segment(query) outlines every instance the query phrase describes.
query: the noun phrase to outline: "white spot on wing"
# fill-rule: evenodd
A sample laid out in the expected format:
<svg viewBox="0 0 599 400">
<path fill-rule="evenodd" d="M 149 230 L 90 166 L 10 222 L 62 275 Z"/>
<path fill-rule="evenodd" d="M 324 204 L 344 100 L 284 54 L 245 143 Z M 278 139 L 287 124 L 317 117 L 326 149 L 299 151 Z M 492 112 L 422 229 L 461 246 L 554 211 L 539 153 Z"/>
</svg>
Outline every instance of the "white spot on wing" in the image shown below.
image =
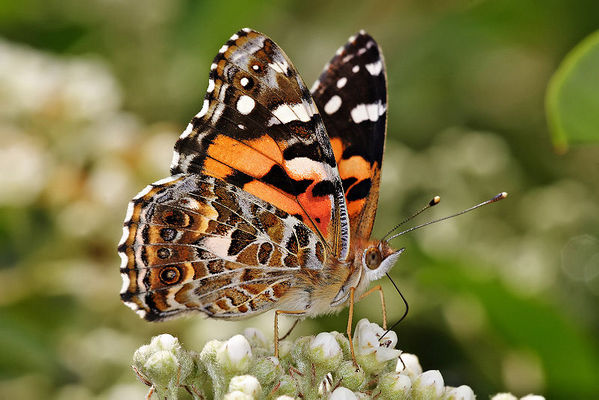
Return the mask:
<svg viewBox="0 0 599 400">
<path fill-rule="evenodd" d="M 335 95 L 325 104 L 324 109 L 325 112 L 330 115 L 334 113 L 339 110 L 339 109 L 342 104 L 342 99 L 337 95 Z"/>
<path fill-rule="evenodd" d="M 202 109 L 196 115 L 197 118 L 201 118 L 207 113 L 209 105 L 209 102 L 206 98 L 203 103 Z"/>
<path fill-rule="evenodd" d="M 356 73 L 360 70 L 360 66 L 359 65 L 355 65 L 352 69 L 352 72 Z"/>
<path fill-rule="evenodd" d="M 123 269 L 127 267 L 128 263 L 128 259 L 127 255 L 123 252 L 119 252 L 119 256 L 121 257 L 121 263 L 120 268 Z"/>
<path fill-rule="evenodd" d="M 132 302 L 124 302 L 125 305 L 131 309 L 137 312 L 139 308 L 138 305 Z M 145 311 L 143 316 L 142 314 L 142 317 L 145 316 Z"/>
<path fill-rule="evenodd" d="M 379 117 L 386 111 L 386 105 L 382 104 L 380 100 L 378 102 L 370 104 L 360 104 L 353 108 L 350 113 L 352 118 L 355 123 L 360 123 L 369 120 L 373 122 L 377 121 Z"/>
<path fill-rule="evenodd" d="M 376 76 L 380 74 L 382 70 L 382 62 L 379 60 L 373 63 L 369 64 L 368 64 L 365 66 L 368 71 L 371 75 Z"/>
<path fill-rule="evenodd" d="M 170 166 L 171 169 L 175 167 L 179 164 L 180 156 L 180 155 L 177 151 L 173 151 L 173 157 Z"/>
<path fill-rule="evenodd" d="M 363 48 L 359 49 L 357 54 L 360 56 L 360 55 L 364 54 L 367 50 L 366 48 Z"/>
<path fill-rule="evenodd" d="M 153 188 L 153 186 L 152 185 L 148 185 L 137 194 L 133 199 L 134 200 L 140 199 L 150 192 Z"/>
<path fill-rule="evenodd" d="M 214 80 L 213 79 L 209 79 L 208 88 L 207 87 L 207 92 L 210 93 L 214 90 L 215 84 Z"/>
<path fill-rule="evenodd" d="M 189 123 L 184 132 L 180 135 L 180 139 L 183 139 L 187 137 L 193 130 L 193 125 L 190 123 Z"/>
<path fill-rule="evenodd" d="M 136 309 L 136 313 L 142 318 L 145 318 L 146 314 L 147 314 L 146 311 L 142 309 L 138 309 L 137 311 Z M 137 307 L 137 305 L 131 306 L 132 309 L 135 309 L 132 307 Z"/>
<path fill-rule="evenodd" d="M 210 70 L 215 70 L 217 68 L 217 64 L 216 63 L 212 63 L 210 67 Z"/>
<path fill-rule="evenodd" d="M 180 174 L 176 175 L 175 175 L 164 178 L 153 183 L 152 185 L 157 186 L 163 185 L 171 182 L 175 181 L 180 178 Z"/>
<path fill-rule="evenodd" d="M 246 27 L 247 28 L 243 28 L 242 30 L 247 33 L 251 32 L 251 29 Z"/>
<path fill-rule="evenodd" d="M 278 73 L 287 74 L 289 66 L 286 60 L 283 60 L 282 63 L 280 63 L 276 62 L 271 64 L 269 62 L 269 66 Z"/>
<path fill-rule="evenodd" d="M 313 109 L 308 110 L 303 103 L 298 103 L 296 104 L 282 104 L 272 111 L 273 115 L 277 118 L 275 120 L 271 119 L 269 122 L 269 125 L 279 124 L 278 120 L 279 121 L 284 124 L 292 121 L 299 120 L 303 122 L 308 122 L 315 113 Z"/>
<path fill-rule="evenodd" d="M 255 102 L 251 97 L 244 95 L 243 95 L 238 99 L 236 107 L 238 111 L 242 114 L 246 115 L 250 113 L 254 108 L 255 104 Z"/>
<path fill-rule="evenodd" d="M 118 245 L 119 246 L 123 245 L 128 238 L 129 236 L 129 227 L 125 226 L 124 225 L 122 235 Z M 129 219 L 127 219 L 126 218 L 125 223 L 129 221 Z M 133 204 L 131 203 L 130 203 L 131 205 Z M 119 254 L 121 254 L 120 252 Z"/>
<path fill-rule="evenodd" d="M 234 40 L 234 41 L 238 39 L 239 37 L 237 34 L 233 34 L 230 39 L 230 40 Z"/>
<path fill-rule="evenodd" d="M 130 221 L 133 215 L 134 207 L 134 203 L 132 202 L 131 201 L 128 205 L 126 214 L 125 219 L 125 223 Z"/>
<path fill-rule="evenodd" d="M 336 84 L 338 88 L 343 88 L 347 82 L 347 78 L 343 77 L 339 79 Z"/>
<path fill-rule="evenodd" d="M 315 161 L 309 158 L 305 157 L 297 157 L 290 160 L 285 161 L 286 169 L 288 171 L 292 171 L 297 174 L 297 177 L 301 177 L 312 176 L 315 174 L 322 178 L 326 178 L 329 176 L 327 172 L 323 167 L 323 163 Z"/>
<path fill-rule="evenodd" d="M 120 292 L 121 294 L 127 292 L 128 288 L 129 288 L 130 282 L 129 276 L 125 273 L 121 273 L 122 281 L 122 286 Z"/>
<path fill-rule="evenodd" d="M 229 46 L 225 44 L 226 45 L 224 45 L 219 49 L 219 53 L 221 53 L 221 54 L 227 51 L 227 50 Z"/>
<path fill-rule="evenodd" d="M 245 88 L 248 84 L 249 82 L 248 78 L 244 77 L 240 80 L 240 84 Z"/>
</svg>

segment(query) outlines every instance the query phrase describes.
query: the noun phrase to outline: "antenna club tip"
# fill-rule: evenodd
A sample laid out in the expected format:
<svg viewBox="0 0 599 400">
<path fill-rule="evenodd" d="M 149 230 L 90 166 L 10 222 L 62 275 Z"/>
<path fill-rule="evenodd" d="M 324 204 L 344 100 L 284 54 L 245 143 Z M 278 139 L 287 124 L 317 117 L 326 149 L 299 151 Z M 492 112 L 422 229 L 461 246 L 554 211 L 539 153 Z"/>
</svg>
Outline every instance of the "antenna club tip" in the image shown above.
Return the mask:
<svg viewBox="0 0 599 400">
<path fill-rule="evenodd" d="M 497 201 L 498 200 L 504 199 L 509 196 L 507 192 L 502 192 L 500 193 L 496 196 Z"/>
<path fill-rule="evenodd" d="M 435 196 L 429 203 L 429 206 L 433 206 L 437 204 L 441 201 L 441 198 L 439 196 Z"/>
</svg>

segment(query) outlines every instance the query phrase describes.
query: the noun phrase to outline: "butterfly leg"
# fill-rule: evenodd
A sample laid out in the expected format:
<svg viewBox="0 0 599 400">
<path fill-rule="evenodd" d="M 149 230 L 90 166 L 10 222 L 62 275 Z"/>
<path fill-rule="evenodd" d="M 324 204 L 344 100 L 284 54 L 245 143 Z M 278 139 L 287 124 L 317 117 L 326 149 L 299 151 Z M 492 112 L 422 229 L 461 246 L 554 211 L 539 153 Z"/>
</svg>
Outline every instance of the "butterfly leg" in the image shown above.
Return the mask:
<svg viewBox="0 0 599 400">
<path fill-rule="evenodd" d="M 352 335 L 353 312 L 355 301 L 355 288 L 350 288 L 349 303 L 349 312 L 347 329 L 347 333 L 349 341 L 352 358 L 353 362 L 356 367 L 358 366 L 355 356 Z M 380 295 L 382 312 L 383 314 L 383 329 L 386 330 L 387 328 L 386 313 L 386 307 L 384 298 L 384 294 L 381 286 L 377 285 L 361 295 L 358 299 L 358 302 L 373 293 L 378 291 Z"/>
<path fill-rule="evenodd" d="M 352 358 L 354 364 L 358 369 L 358 365 L 355 356 L 353 343 L 352 336 L 352 330 L 353 314 L 354 302 L 355 288 L 351 286 L 349 296 L 349 313 L 348 318 L 347 333 L 349 341 L 349 345 Z"/>
<path fill-rule="evenodd" d="M 377 285 L 364 293 L 359 297 L 358 301 L 360 301 L 371 294 L 377 291 L 379 292 L 383 317 L 383 329 L 386 330 L 387 328 L 386 307 L 384 298 L 384 294 L 381 285 Z"/>
<path fill-rule="evenodd" d="M 304 314 L 304 311 L 293 311 L 275 310 L 274 327 L 274 356 L 278 358 L 279 352 L 279 346 L 278 325 L 278 318 L 279 314 L 298 315 Z M 295 323 L 292 328 L 295 327 Z M 286 334 L 285 337 L 287 336 Z"/>
</svg>

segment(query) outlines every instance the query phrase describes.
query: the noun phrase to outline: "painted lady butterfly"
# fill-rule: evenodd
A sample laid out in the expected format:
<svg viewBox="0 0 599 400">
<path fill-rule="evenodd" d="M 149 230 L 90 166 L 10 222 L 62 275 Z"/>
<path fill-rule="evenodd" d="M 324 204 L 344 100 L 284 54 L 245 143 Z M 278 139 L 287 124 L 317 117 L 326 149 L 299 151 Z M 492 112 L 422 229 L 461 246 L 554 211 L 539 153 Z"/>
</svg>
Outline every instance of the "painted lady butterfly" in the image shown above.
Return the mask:
<svg viewBox="0 0 599 400">
<path fill-rule="evenodd" d="M 129 204 L 119 249 L 123 282 L 121 300 L 143 318 L 154 321 L 198 311 L 212 318 L 241 319 L 275 309 L 280 313 L 312 316 L 334 312 L 349 304 L 353 310 L 354 296 L 364 295 L 371 281 L 381 278 L 394 264 L 404 249 L 395 252 L 386 241 L 369 240 L 376 212 L 386 129 L 386 73 L 381 51 L 374 40 L 363 31 L 349 39 L 328 64 L 310 92 L 286 55 L 271 39 L 250 29 L 242 29 L 223 45 L 210 68 L 208 89 L 202 108 L 176 142 L 170 176 L 145 187 Z M 383 295 L 379 285 L 366 293 L 378 290 Z"/>
</svg>

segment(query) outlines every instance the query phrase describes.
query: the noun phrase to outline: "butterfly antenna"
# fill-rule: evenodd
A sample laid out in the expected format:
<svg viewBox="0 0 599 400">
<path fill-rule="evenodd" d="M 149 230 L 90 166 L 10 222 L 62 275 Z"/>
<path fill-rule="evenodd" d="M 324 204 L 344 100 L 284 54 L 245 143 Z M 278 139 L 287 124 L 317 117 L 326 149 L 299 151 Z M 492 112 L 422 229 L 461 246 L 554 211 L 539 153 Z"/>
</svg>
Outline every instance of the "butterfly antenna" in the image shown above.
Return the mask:
<svg viewBox="0 0 599 400">
<path fill-rule="evenodd" d="M 398 224 L 393 228 L 386 234 L 384 236 L 381 240 L 381 241 L 385 241 L 385 238 L 391 234 L 394 231 L 404 224 L 408 222 L 426 210 L 436 205 L 440 202 L 441 198 L 439 196 L 435 196 L 427 205 L 415 213 Z"/>
<path fill-rule="evenodd" d="M 394 330 L 396 326 L 404 320 L 407 315 L 409 311 L 409 306 L 407 301 L 397 286 L 388 273 L 386 273 L 386 275 L 393 285 L 396 290 L 399 294 L 405 306 L 405 310 L 400 319 L 396 322 L 383 334 L 379 340 L 381 340 L 386 337 L 386 336 L 390 331 Z"/>
<path fill-rule="evenodd" d="M 457 213 L 441 218 L 431 221 L 425 223 L 411 228 L 396 234 L 389 238 L 387 241 L 389 241 L 397 237 L 421 228 L 426 226 L 446 220 L 469 212 L 481 207 L 489 204 L 494 203 L 507 197 L 509 195 L 505 192 L 501 192 L 501 193 L 486 201 L 469 208 Z"/>
</svg>

